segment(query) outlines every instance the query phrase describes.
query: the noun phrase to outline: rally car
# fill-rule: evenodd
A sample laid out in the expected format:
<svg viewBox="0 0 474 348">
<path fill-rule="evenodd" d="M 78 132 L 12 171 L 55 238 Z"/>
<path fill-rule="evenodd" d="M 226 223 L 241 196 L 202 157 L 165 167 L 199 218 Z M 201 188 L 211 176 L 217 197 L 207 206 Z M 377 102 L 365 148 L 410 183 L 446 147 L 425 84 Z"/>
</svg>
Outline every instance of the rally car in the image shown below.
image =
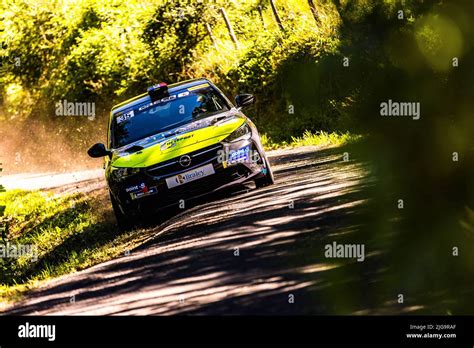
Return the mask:
<svg viewBox="0 0 474 348">
<path fill-rule="evenodd" d="M 254 123 L 242 113 L 241 109 L 254 103 L 254 97 L 249 94 L 240 94 L 235 99 L 235 105 L 212 83 L 206 79 L 196 79 L 174 84 L 161 83 L 148 88 L 147 92 L 124 102 L 112 108 L 109 121 L 107 145 L 99 143 L 92 146 L 88 151 L 89 157 L 105 157 L 106 180 L 109 188 L 112 205 L 119 225 L 126 226 L 138 215 L 173 206 L 184 207 L 187 200 L 217 191 L 233 185 L 254 181 L 257 188 L 269 185 L 274 183 L 274 177 Z"/>
</svg>

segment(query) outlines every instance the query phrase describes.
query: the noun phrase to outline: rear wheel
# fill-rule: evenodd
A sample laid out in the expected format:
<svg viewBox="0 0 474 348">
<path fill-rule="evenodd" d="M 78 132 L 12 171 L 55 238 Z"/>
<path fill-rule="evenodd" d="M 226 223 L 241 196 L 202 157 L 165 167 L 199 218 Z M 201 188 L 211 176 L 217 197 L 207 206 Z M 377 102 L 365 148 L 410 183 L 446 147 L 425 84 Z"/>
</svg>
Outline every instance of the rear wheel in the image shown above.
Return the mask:
<svg viewBox="0 0 474 348">
<path fill-rule="evenodd" d="M 265 166 L 264 171 L 264 176 L 255 180 L 256 189 L 257 188 L 259 188 L 271 185 L 275 184 L 274 183 L 274 178 L 273 173 L 266 157 L 264 159 Z"/>
</svg>

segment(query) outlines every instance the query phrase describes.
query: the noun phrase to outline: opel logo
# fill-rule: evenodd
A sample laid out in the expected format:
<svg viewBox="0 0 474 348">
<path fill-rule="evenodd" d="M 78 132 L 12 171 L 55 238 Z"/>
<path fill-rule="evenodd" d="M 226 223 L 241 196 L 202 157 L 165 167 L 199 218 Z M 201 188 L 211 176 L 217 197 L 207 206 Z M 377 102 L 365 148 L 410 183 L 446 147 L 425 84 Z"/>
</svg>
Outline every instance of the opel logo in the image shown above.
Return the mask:
<svg viewBox="0 0 474 348">
<path fill-rule="evenodd" d="M 179 160 L 179 164 L 183 167 L 188 167 L 191 163 L 191 157 L 188 155 L 182 155 Z"/>
</svg>

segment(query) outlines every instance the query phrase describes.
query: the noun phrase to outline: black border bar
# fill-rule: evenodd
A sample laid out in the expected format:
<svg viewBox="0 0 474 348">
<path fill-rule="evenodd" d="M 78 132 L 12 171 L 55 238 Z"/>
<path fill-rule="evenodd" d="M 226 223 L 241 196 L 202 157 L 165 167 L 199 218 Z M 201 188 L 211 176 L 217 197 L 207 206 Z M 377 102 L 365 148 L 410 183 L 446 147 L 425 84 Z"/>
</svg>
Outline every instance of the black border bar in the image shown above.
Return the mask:
<svg viewBox="0 0 474 348">
<path fill-rule="evenodd" d="M 292 346 L 297 345 L 318 344 L 341 345 L 378 344 L 424 346 L 442 345 L 474 347 L 474 316 L 309 316 L 292 316 L 288 317 L 270 316 L 261 317 L 255 316 L 225 316 L 221 317 L 209 316 L 190 317 L 186 316 L 161 317 L 121 316 L 110 317 L 70 316 L 48 316 L 44 317 L 26 316 L 0 316 L 0 347 L 29 346 L 90 345 L 128 345 L 133 347 L 159 344 L 160 346 L 230 344 L 245 345 L 249 344 L 266 345 L 282 344 Z M 45 338 L 18 338 L 19 326 L 28 323 L 32 325 L 55 325 L 56 338 L 54 342 L 50 342 Z M 428 337 L 420 338 L 408 338 L 407 334 L 415 333 L 428 334 L 455 334 L 457 337 L 441 338 Z"/>
</svg>

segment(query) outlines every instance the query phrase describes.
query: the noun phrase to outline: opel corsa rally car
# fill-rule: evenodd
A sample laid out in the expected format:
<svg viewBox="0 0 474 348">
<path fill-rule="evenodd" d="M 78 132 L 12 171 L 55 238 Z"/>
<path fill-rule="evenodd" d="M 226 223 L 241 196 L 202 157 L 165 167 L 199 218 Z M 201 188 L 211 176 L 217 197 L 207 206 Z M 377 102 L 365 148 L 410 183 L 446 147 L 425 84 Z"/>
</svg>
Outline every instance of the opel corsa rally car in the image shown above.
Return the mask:
<svg viewBox="0 0 474 348">
<path fill-rule="evenodd" d="M 254 97 L 249 94 L 241 94 L 235 97 L 235 107 L 216 86 L 206 79 L 197 79 L 170 85 L 163 83 L 148 88 L 148 92 L 126 101 L 112 108 L 108 129 L 107 146 L 99 143 L 92 146 L 88 151 L 89 156 L 96 158 L 105 156 L 105 172 L 113 208 L 119 225 L 127 226 L 133 217 L 172 206 L 179 206 L 186 201 L 234 185 L 254 181 L 257 188 L 274 183 L 274 177 L 254 123 L 241 112 L 242 108 L 254 103 Z"/>
</svg>

